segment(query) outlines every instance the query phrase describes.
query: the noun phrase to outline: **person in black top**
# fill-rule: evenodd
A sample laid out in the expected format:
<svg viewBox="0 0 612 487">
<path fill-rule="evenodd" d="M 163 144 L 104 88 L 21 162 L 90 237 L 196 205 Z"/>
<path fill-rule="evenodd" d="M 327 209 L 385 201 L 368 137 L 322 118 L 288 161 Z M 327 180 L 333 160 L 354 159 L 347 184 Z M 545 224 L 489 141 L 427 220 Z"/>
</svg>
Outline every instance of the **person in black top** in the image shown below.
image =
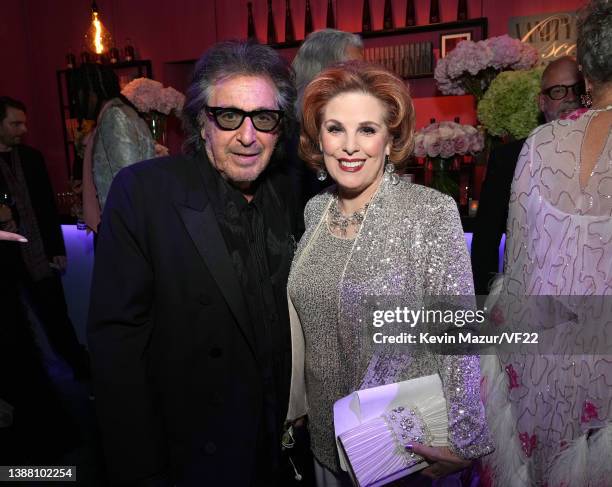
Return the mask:
<svg viewBox="0 0 612 487">
<path fill-rule="evenodd" d="M 66 409 L 48 375 L 22 301 L 22 294 L 27 294 L 55 352 L 69 364 L 78 378 L 86 378 L 89 373 L 87 353 L 79 343 L 68 314 L 60 276 L 49 264 L 65 267 L 66 254 L 52 189 L 41 153 L 21 142 L 27 131 L 25 105 L 9 97 L 0 97 L 0 458 L 7 463 L 26 465 L 59 463 L 63 455 L 80 441 L 75 423 Z"/>
<path fill-rule="evenodd" d="M 22 234 L 29 241 L 22 245 L 0 243 L 0 263 L 3 271 L 0 279 L 27 292 L 34 309 L 43 326 L 50 344 L 56 353 L 72 368 L 75 378 L 86 380 L 89 376 L 89 359 L 87 353 L 79 342 L 73 325 L 69 317 L 60 275 L 67 265 L 66 251 L 54 197 L 42 153 L 22 143 L 22 138 L 27 133 L 25 105 L 9 97 L 0 97 L 0 197 L 0 230 Z"/>
<path fill-rule="evenodd" d="M 471 250 L 472 264 L 476 295 L 488 295 L 490 282 L 498 271 L 499 259 L 498 253 L 501 237 L 505 233 L 511 187 L 514 171 L 525 139 L 520 139 L 494 149 L 489 156 L 486 176 L 483 182 L 475 224 Z M 541 84 L 541 91 L 538 101 L 540 111 L 546 123 L 570 113 L 580 107 L 580 95 L 584 93 L 584 82 L 575 59 L 567 55 L 550 63 L 543 72 Z"/>
<path fill-rule="evenodd" d="M 111 485 L 218 485 L 263 486 L 286 485 L 279 477 L 281 433 L 288 402 L 291 361 L 291 349 L 286 284 L 295 244 L 304 228 L 285 169 L 285 159 L 279 150 L 293 123 L 294 88 L 289 67 L 273 49 L 250 42 L 224 42 L 211 47 L 197 63 L 183 112 L 186 137 L 185 154 L 137 163 L 121 170 L 113 181 L 103 216 L 95 261 L 88 330 L 92 359 L 97 410 Z"/>
</svg>

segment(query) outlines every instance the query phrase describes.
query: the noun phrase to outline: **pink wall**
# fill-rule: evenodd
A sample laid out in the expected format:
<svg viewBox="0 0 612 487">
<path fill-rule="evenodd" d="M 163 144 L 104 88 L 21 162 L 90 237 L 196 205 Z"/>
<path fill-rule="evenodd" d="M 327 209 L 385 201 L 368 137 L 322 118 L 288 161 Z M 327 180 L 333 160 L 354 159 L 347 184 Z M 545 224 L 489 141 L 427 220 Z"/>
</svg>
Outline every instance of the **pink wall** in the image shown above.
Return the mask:
<svg viewBox="0 0 612 487">
<path fill-rule="evenodd" d="M 29 107 L 29 143 L 44 151 L 56 191 L 67 189 L 67 182 L 55 71 L 63 67 L 65 54 L 70 47 L 78 54 L 83 43 L 82 37 L 88 25 L 89 14 L 86 0 L 3 0 L 0 9 L 0 93 L 23 99 Z M 216 40 L 243 37 L 247 29 L 246 0 L 97 0 L 105 24 L 112 33 L 119 47 L 123 47 L 126 38 L 131 38 L 141 59 L 152 59 L 155 78 L 183 90 L 189 75 L 189 67 L 170 62 L 196 58 Z M 501 2 L 497 0 L 468 0 L 470 17 L 489 17 L 489 36 L 506 33 L 509 17 L 577 9 L 582 0 L 514 0 Z M 433 117 L 439 120 L 460 116 L 462 122 L 474 122 L 472 99 L 468 97 L 435 97 L 427 92 L 429 81 L 418 80 L 413 83 L 418 126 L 425 124 Z M 362 1 L 334 0 L 338 28 L 349 31 L 360 31 Z M 265 42 L 267 15 L 266 0 L 253 0 L 257 34 Z M 296 37 L 303 38 L 305 0 L 290 0 Z M 279 41 L 284 39 L 285 0 L 272 0 Z M 324 27 L 327 0 L 311 0 L 315 28 Z M 384 0 L 369 0 L 375 30 L 381 28 Z M 457 0 L 440 0 L 442 21 L 455 19 Z M 418 24 L 427 23 L 429 0 L 415 0 Z M 404 25 L 405 0 L 395 0 L 393 4 L 395 25 Z"/>
<path fill-rule="evenodd" d="M 32 83 L 30 72 L 32 67 L 25 60 L 27 59 L 29 39 L 26 30 L 26 15 L 24 2 L 20 0 L 4 0 L 0 9 L 0 95 L 8 95 L 21 100 L 29 106 L 31 105 Z"/>
</svg>

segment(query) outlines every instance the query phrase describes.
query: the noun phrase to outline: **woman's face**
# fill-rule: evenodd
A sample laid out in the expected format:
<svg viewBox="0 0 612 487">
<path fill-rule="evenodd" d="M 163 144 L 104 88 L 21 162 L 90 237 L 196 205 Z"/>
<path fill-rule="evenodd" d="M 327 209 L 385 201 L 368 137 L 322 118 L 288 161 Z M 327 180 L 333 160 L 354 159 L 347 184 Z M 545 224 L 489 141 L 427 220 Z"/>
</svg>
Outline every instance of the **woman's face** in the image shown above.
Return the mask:
<svg viewBox="0 0 612 487">
<path fill-rule="evenodd" d="M 320 143 L 326 169 L 329 174 L 337 183 L 341 193 L 357 196 L 363 194 L 364 198 L 372 195 L 376 190 L 383 175 L 385 158 L 390 153 L 391 143 L 389 134 L 385 121 L 387 110 L 383 103 L 372 95 L 360 92 L 346 92 L 333 97 L 323 109 L 320 131 Z"/>
</svg>

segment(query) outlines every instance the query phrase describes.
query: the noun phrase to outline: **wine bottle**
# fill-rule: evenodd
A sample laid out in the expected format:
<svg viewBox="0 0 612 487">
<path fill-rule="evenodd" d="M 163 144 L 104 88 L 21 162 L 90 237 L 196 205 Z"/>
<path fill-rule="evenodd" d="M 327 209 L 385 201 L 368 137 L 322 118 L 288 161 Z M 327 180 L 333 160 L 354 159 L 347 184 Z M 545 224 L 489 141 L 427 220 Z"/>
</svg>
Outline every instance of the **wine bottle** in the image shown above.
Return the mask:
<svg viewBox="0 0 612 487">
<path fill-rule="evenodd" d="M 89 52 L 86 47 L 87 46 L 82 46 L 82 49 L 80 55 L 80 62 L 83 64 L 90 63 L 91 61 L 91 57 Z"/>
<path fill-rule="evenodd" d="M 76 67 L 76 58 L 71 48 L 68 52 L 66 55 L 66 65 L 67 69 L 72 69 Z"/>
<path fill-rule="evenodd" d="M 111 64 L 115 64 L 119 62 L 120 53 L 118 48 L 114 46 L 109 50 L 109 54 L 110 62 Z"/>
<path fill-rule="evenodd" d="M 468 18 L 468 9 L 467 0 L 458 0 L 458 4 L 457 19 L 459 21 L 467 20 Z"/>
<path fill-rule="evenodd" d="M 392 1 L 390 0 L 385 0 L 384 8 L 383 25 L 383 29 L 386 30 L 393 29 L 394 25 L 393 20 L 392 5 Z"/>
<path fill-rule="evenodd" d="M 253 17 L 252 2 L 248 2 L 247 4 L 248 14 L 247 35 L 247 39 L 257 40 L 256 39 L 256 34 L 254 21 Z"/>
<path fill-rule="evenodd" d="M 430 0 L 430 8 L 429 23 L 431 24 L 440 22 L 439 0 Z"/>
<path fill-rule="evenodd" d="M 309 0 L 306 0 L 305 9 L 305 17 L 304 38 L 314 30 L 313 24 L 312 13 L 311 9 L 310 2 Z"/>
<path fill-rule="evenodd" d="M 126 45 L 124 49 L 124 58 L 126 62 L 133 61 L 135 57 L 135 52 L 134 48 L 131 43 L 131 41 L 128 37 L 126 40 Z"/>
<path fill-rule="evenodd" d="M 369 0 L 364 0 L 362 19 L 362 32 L 368 32 L 372 31 L 372 27 L 371 16 L 370 11 Z"/>
<path fill-rule="evenodd" d="M 416 25 L 416 20 L 415 9 L 414 0 L 407 0 L 406 7 L 406 17 L 405 26 L 412 26 Z"/>
<path fill-rule="evenodd" d="M 276 44 L 277 42 L 276 28 L 275 27 L 274 18 L 272 8 L 272 0 L 268 0 L 268 10 L 267 33 L 267 44 Z"/>
<path fill-rule="evenodd" d="M 295 36 L 291 11 L 290 0 L 286 0 L 286 5 L 285 28 L 285 42 L 295 41 Z"/>
<path fill-rule="evenodd" d="M 335 19 L 332 0 L 328 0 L 327 6 L 327 10 L 326 27 L 329 28 L 335 29 Z"/>
</svg>

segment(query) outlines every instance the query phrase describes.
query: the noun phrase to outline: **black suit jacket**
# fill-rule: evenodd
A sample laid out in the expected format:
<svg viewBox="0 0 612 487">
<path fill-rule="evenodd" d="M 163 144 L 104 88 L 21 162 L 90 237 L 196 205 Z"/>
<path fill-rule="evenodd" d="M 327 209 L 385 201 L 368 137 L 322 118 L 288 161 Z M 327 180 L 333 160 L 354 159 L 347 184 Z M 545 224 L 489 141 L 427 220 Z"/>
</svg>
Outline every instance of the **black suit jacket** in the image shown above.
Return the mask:
<svg viewBox="0 0 612 487">
<path fill-rule="evenodd" d="M 492 151 L 488 161 L 486 176 L 482 186 L 475 224 L 471 249 L 472 267 L 476 294 L 484 295 L 488 294 L 490 281 L 498 271 L 499 259 L 499 247 L 502 236 L 505 232 L 508 215 L 508 207 L 513 176 L 525 139 L 521 139 L 498 147 Z"/>
<path fill-rule="evenodd" d="M 111 485 L 157 485 L 152 480 L 167 472 L 175 485 L 249 485 L 255 457 L 255 447 L 262 410 L 262 379 L 254 348 L 254 337 L 240 285 L 204 186 L 201 164 L 209 163 L 202 157 L 177 156 L 138 163 L 123 169 L 114 180 L 105 208 L 97 247 L 90 306 L 89 331 L 97 409 Z M 271 176 L 275 188 L 289 201 L 291 188 L 280 174 Z M 296 225 L 287 232 L 299 232 L 300 225 L 294 214 L 295 205 L 289 203 L 286 210 Z M 287 350 L 286 392 L 288 397 L 291 351 Z"/>
<path fill-rule="evenodd" d="M 53 190 L 50 182 L 42 153 L 31 147 L 24 145 L 19 145 L 14 149 L 18 152 L 31 202 L 38 224 L 45 251 L 49 259 L 59 255 L 66 255 L 65 247 Z M 6 188 L 6 184 L 0 173 L 0 187 Z"/>
</svg>

